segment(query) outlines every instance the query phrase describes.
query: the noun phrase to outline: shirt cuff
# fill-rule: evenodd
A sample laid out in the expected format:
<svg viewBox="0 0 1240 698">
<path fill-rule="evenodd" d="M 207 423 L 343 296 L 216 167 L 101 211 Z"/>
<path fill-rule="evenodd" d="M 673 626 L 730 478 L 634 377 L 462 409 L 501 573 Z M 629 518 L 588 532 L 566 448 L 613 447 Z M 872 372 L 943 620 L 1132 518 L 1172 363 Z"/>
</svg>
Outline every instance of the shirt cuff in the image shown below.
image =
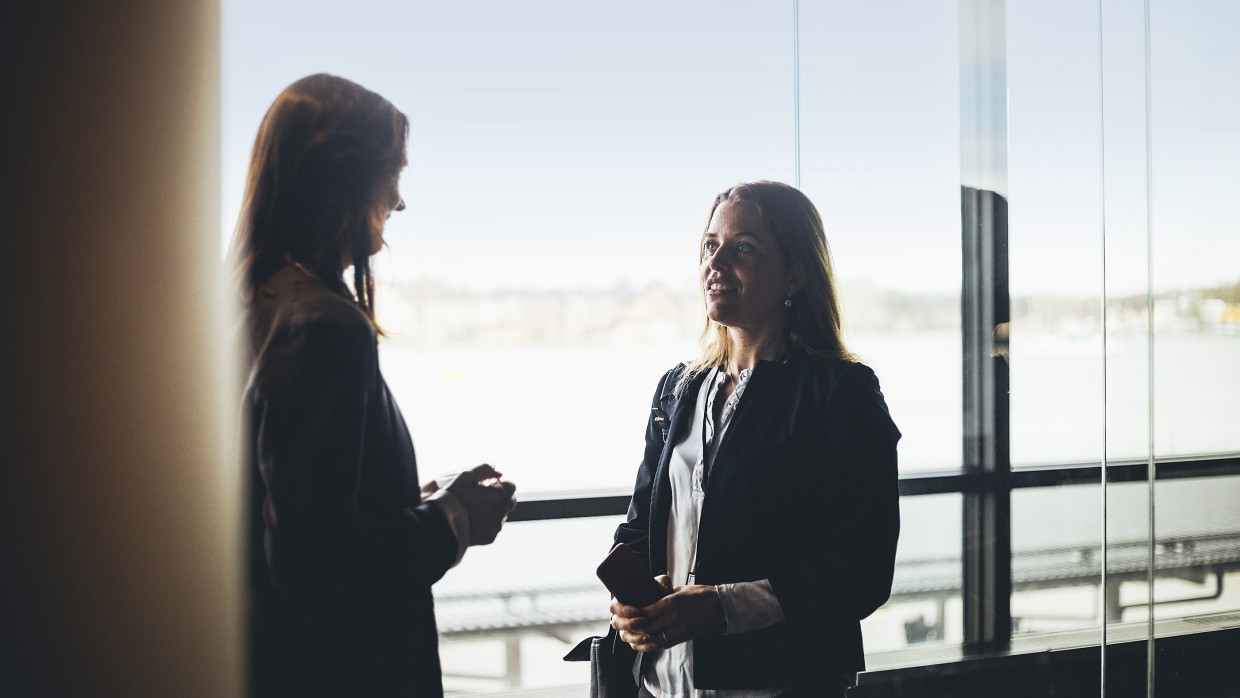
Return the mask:
<svg viewBox="0 0 1240 698">
<path fill-rule="evenodd" d="M 468 511 L 460 501 L 446 489 L 439 489 L 426 500 L 438 508 L 445 518 L 456 540 L 458 549 L 453 566 L 458 565 L 467 550 L 470 537 L 470 525 Z"/>
<path fill-rule="evenodd" d="M 725 614 L 725 635 L 733 635 L 757 630 L 771 626 L 784 620 L 785 616 L 769 580 L 715 585 Z"/>
</svg>

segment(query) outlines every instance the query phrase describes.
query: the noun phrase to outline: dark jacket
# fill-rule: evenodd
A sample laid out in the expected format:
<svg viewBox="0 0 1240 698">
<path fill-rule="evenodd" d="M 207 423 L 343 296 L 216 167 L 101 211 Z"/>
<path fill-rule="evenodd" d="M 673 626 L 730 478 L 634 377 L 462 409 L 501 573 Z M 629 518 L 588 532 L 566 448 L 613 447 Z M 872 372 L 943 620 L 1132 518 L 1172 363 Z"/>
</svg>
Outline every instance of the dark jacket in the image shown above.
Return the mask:
<svg viewBox="0 0 1240 698">
<path fill-rule="evenodd" d="M 699 689 L 723 689 L 836 685 L 839 677 L 864 669 L 860 622 L 889 598 L 899 526 L 898 485 L 896 445 L 900 435 L 890 416 L 874 373 L 863 364 L 792 357 L 785 363 L 760 362 L 723 438 L 707 482 L 699 532 L 696 579 L 702 585 L 769 579 L 786 619 L 762 630 L 734 635 L 709 635 L 694 640 L 694 686 Z M 626 523 L 620 524 L 614 540 L 632 546 L 658 576 L 667 569 L 667 529 L 671 495 L 667 470 L 673 446 L 684 438 L 693 421 L 694 400 L 706 374 L 676 392 L 683 365 L 665 373 L 654 396 L 645 449 Z"/>
<path fill-rule="evenodd" d="M 442 694 L 431 586 L 454 562 L 458 545 L 444 517 L 434 506 L 422 504 L 412 442 L 402 417 L 379 370 L 375 330 L 363 313 L 349 300 L 327 289 L 319 280 L 290 266 L 277 273 L 260 291 L 246 312 L 250 343 L 244 408 L 247 421 L 245 448 L 249 470 L 249 562 L 251 687 L 255 696 L 424 696 Z"/>
</svg>

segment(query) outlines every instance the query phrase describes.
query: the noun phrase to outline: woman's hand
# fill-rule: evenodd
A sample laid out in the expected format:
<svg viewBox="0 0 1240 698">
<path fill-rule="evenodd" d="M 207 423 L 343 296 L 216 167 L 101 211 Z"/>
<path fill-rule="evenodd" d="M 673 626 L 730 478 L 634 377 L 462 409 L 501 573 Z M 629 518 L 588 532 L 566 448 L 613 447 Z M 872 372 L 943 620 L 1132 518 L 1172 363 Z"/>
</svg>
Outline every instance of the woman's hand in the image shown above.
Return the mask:
<svg viewBox="0 0 1240 698">
<path fill-rule="evenodd" d="M 420 487 L 421 495 L 421 501 L 426 502 L 433 494 L 439 490 L 439 483 L 435 480 L 431 480 Z"/>
<path fill-rule="evenodd" d="M 469 518 L 469 545 L 487 545 L 494 541 L 510 513 L 516 505 L 515 486 L 510 482 L 502 480 L 502 474 L 486 463 L 471 469 L 443 475 L 421 486 L 421 501 L 425 502 L 441 490 L 451 493 L 464 508 Z"/>
<path fill-rule="evenodd" d="M 442 483 L 442 487 L 457 497 L 469 513 L 470 546 L 490 544 L 494 541 L 512 509 L 516 506 L 515 485 L 502 479 L 502 474 L 486 463 L 453 475 L 450 481 Z"/>
<path fill-rule="evenodd" d="M 648 639 L 644 630 L 647 620 L 644 613 L 646 609 L 626 605 L 613 598 L 610 609 L 612 613 L 611 624 L 618 632 L 623 641 L 633 646 L 640 640 Z M 661 575 L 653 579 L 669 594 L 673 592 L 669 576 Z"/>
<path fill-rule="evenodd" d="M 613 628 L 619 631 L 620 638 L 638 651 L 662 650 L 700 636 L 723 631 L 726 626 L 724 612 L 716 587 L 712 585 L 685 585 L 672 587 L 666 574 L 655 579 L 665 588 L 671 589 L 673 593 L 644 608 L 628 606 L 613 600 L 611 607 Z"/>
</svg>

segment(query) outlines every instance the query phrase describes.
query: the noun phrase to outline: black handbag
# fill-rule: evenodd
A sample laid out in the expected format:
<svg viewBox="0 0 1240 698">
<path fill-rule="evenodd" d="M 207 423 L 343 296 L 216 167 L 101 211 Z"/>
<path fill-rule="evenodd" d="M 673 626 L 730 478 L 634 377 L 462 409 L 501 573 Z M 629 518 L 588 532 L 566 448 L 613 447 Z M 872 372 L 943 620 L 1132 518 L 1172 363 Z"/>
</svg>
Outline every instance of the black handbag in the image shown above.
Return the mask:
<svg viewBox="0 0 1240 698">
<path fill-rule="evenodd" d="M 633 675 L 637 652 L 619 638 L 618 633 L 613 627 L 604 637 L 592 636 L 584 639 L 564 656 L 564 661 L 590 661 L 590 698 L 636 698 L 637 688 Z"/>
</svg>

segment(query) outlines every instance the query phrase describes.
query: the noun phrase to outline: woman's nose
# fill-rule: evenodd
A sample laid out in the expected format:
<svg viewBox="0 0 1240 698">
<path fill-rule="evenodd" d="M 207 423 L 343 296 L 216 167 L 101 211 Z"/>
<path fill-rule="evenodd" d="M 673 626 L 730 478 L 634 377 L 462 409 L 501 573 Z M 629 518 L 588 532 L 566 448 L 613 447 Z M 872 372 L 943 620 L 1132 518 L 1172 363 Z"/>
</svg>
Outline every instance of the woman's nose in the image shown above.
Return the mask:
<svg viewBox="0 0 1240 698">
<path fill-rule="evenodd" d="M 707 257 L 707 266 L 712 269 L 719 270 L 725 270 L 731 265 L 725 254 L 723 249 L 718 249 Z"/>
</svg>

